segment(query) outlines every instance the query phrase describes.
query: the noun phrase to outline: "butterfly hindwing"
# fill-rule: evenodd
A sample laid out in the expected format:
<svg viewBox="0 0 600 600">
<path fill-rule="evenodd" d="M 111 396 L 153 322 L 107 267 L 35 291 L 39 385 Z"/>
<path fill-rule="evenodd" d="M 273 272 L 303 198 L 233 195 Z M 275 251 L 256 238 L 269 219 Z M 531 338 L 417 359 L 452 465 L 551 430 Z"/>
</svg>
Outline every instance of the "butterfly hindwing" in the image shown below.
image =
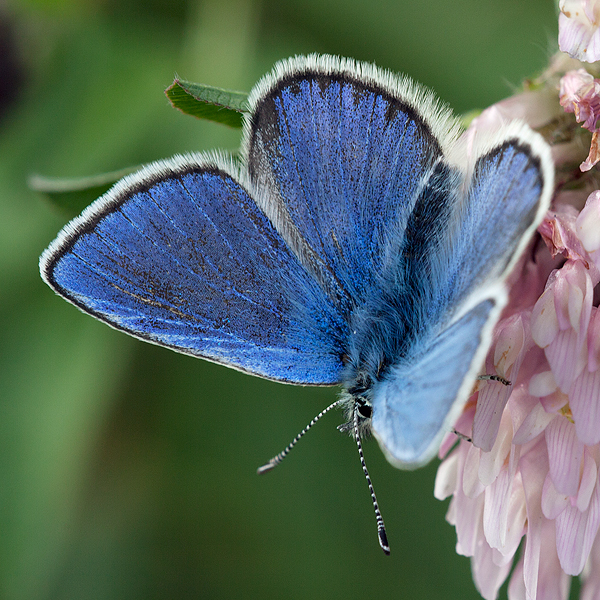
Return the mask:
<svg viewBox="0 0 600 600">
<path fill-rule="evenodd" d="M 387 457 L 395 465 L 405 468 L 418 466 L 430 460 L 436 451 L 445 426 L 450 427 L 472 387 L 474 376 L 468 377 L 474 363 L 483 360 L 480 349 L 490 334 L 490 319 L 497 319 L 499 311 L 495 301 L 488 298 L 435 336 L 421 341 L 413 349 L 413 353 L 390 369 L 386 378 L 374 387 L 372 429 Z"/>
<path fill-rule="evenodd" d="M 300 264 L 245 189 L 228 171 L 233 169 L 202 157 L 190 157 L 156 164 L 122 182 L 68 226 L 41 259 L 42 273 L 51 287 L 86 312 L 137 337 L 272 379 L 307 384 L 329 384 L 337 382 L 342 364 L 336 342 L 339 337 L 339 320 L 322 291 Z"/>
</svg>

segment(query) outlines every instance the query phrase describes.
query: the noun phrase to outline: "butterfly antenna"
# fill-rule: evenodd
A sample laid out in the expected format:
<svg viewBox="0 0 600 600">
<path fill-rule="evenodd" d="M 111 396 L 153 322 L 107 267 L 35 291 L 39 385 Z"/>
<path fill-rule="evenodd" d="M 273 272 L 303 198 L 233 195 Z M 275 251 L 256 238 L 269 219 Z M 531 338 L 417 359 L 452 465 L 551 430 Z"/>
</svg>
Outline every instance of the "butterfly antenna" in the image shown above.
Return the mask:
<svg viewBox="0 0 600 600">
<path fill-rule="evenodd" d="M 472 438 L 460 432 L 454 428 L 450 431 L 455 435 L 460 439 L 471 443 L 473 442 Z"/>
<path fill-rule="evenodd" d="M 511 381 L 510 381 L 503 377 L 499 375 L 494 374 L 490 375 L 484 374 L 483 375 L 479 375 L 476 379 L 484 381 L 482 380 L 494 381 L 499 382 L 506 386 L 507 386 L 511 385 Z"/>
<path fill-rule="evenodd" d="M 284 458 L 288 455 L 291 450 L 296 444 L 309 430 L 315 424 L 326 414 L 332 409 L 340 404 L 343 400 L 342 397 L 323 410 L 316 416 L 309 423 L 292 441 L 283 451 L 278 454 L 265 464 L 257 469 L 257 474 L 262 474 L 271 470 L 281 463 Z"/>
<path fill-rule="evenodd" d="M 379 544 L 386 555 L 390 555 L 390 550 L 387 538 L 384 522 L 381 514 L 372 482 L 365 461 L 359 434 L 358 423 L 358 409 L 355 403 L 354 410 L 354 435 L 358 450 L 361 464 L 369 489 L 375 513 L 377 525 Z"/>
</svg>

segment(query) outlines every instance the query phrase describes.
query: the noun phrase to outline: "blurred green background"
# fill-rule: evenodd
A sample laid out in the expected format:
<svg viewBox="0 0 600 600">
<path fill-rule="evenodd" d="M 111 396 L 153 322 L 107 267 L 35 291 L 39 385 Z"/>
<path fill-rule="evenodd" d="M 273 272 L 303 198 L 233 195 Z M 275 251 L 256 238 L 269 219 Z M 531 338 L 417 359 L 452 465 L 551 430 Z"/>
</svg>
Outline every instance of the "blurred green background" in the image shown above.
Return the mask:
<svg viewBox="0 0 600 600">
<path fill-rule="evenodd" d="M 266 382 L 128 338 L 91 319 L 54 295 L 38 278 L 37 258 L 65 222 L 65 217 L 25 185 L 30 173 L 69 177 L 91 175 L 184 152 L 214 148 L 238 149 L 240 132 L 185 116 L 170 107 L 163 93 L 176 74 L 186 79 L 245 91 L 280 58 L 313 51 L 347 55 L 407 74 L 431 87 L 458 112 L 482 108 L 510 94 L 523 78 L 541 71 L 556 45 L 556 8 L 551 0 L 471 0 L 412 2 L 385 0 L 0 0 L 0 596 L 7 600 L 179 598 L 476 598 L 467 558 L 455 556 L 455 531 L 444 520 L 447 504 L 434 500 L 432 493 L 437 462 L 420 471 L 407 473 L 391 468 L 372 439 L 365 444 L 366 456 L 388 530 L 393 555 L 386 558 L 378 547 L 371 503 L 353 442 L 335 430 L 342 415 L 328 414 L 278 470 L 259 478 L 254 469 L 282 449 L 316 413 L 336 398 L 336 389 L 295 388 Z"/>
</svg>

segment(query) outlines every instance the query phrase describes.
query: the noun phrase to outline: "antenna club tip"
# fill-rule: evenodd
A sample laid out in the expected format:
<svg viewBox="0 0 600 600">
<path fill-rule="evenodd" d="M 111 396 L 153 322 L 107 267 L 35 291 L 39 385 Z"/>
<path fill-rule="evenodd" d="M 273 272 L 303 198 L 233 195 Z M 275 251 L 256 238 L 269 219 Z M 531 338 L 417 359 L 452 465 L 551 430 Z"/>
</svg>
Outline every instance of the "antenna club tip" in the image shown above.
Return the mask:
<svg viewBox="0 0 600 600">
<path fill-rule="evenodd" d="M 275 466 L 278 464 L 273 462 L 269 462 L 257 468 L 257 475 L 261 475 L 270 471 L 275 468 Z"/>
<path fill-rule="evenodd" d="M 381 527 L 378 531 L 379 542 L 382 549 L 386 555 L 390 555 L 390 548 L 388 542 L 386 533 L 385 528 Z"/>
</svg>

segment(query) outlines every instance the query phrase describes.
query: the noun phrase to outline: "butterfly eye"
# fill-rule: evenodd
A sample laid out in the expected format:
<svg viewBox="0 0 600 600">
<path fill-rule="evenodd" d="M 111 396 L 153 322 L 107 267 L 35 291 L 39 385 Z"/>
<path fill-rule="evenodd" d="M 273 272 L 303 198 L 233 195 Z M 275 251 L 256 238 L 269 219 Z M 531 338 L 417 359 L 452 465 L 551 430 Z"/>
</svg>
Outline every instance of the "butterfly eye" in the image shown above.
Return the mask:
<svg viewBox="0 0 600 600">
<path fill-rule="evenodd" d="M 358 415 L 362 418 L 367 419 L 371 418 L 372 414 L 372 405 L 368 402 L 358 398 L 357 403 L 357 407 Z"/>
</svg>

